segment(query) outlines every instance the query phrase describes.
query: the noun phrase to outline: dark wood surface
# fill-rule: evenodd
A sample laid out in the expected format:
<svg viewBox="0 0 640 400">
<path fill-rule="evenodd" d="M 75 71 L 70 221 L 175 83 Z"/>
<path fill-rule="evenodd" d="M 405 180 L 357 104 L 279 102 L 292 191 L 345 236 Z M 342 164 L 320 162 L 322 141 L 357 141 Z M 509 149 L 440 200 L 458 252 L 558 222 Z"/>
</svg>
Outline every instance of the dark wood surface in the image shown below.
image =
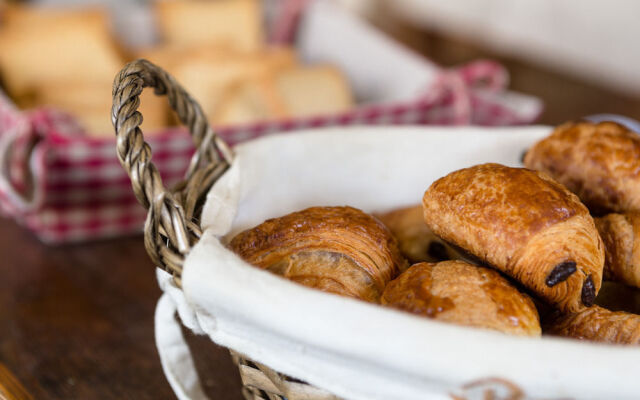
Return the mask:
<svg viewBox="0 0 640 400">
<path fill-rule="evenodd" d="M 161 399 L 174 397 L 164 377 L 156 351 L 153 334 L 153 317 L 155 305 L 160 293 L 155 280 L 154 269 L 144 250 L 141 236 L 81 245 L 50 247 L 41 244 L 30 234 L 9 220 L 0 218 L 0 359 L 36 399 Z M 241 399 L 239 377 L 227 351 L 212 344 L 206 338 L 190 336 L 190 342 L 197 355 L 197 363 L 203 373 L 203 384 L 215 399 Z"/>
<path fill-rule="evenodd" d="M 161 399 L 174 397 L 163 375 L 154 344 L 153 329 L 154 308 L 160 293 L 156 285 L 153 267 L 145 253 L 141 236 L 94 243 L 57 247 L 48 247 L 38 242 L 32 235 L 8 220 L 0 218 L 0 362 L 6 365 L 36 399 Z M 640 101 L 543 68 L 491 53 L 464 42 L 404 26 L 389 20 L 383 27 L 410 46 L 445 65 L 454 65 L 480 57 L 493 57 L 501 61 L 511 70 L 512 88 L 540 96 L 547 106 L 541 122 L 556 123 L 598 112 L 616 112 L 640 118 Z M 216 347 L 205 338 L 189 335 L 189 341 L 194 349 L 206 389 L 214 399 L 241 399 L 239 378 L 226 350 Z"/>
</svg>

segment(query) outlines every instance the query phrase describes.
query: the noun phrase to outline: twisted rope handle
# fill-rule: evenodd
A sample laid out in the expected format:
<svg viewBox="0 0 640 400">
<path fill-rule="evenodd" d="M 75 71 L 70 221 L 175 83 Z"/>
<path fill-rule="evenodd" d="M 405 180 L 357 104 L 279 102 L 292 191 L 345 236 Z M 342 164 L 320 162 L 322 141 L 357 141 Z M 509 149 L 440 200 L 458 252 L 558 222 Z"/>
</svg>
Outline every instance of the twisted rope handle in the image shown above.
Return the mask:
<svg viewBox="0 0 640 400">
<path fill-rule="evenodd" d="M 231 163 L 233 155 L 227 144 L 213 132 L 200 106 L 167 72 L 146 60 L 139 59 L 128 64 L 115 76 L 113 88 L 113 101 L 111 117 L 116 133 L 118 158 L 130 177 L 135 195 L 140 203 L 149 210 L 145 224 L 144 240 L 146 249 L 153 261 L 172 275 L 179 286 L 184 258 L 200 237 L 201 230 L 197 220 L 209 188 L 221 176 Z M 152 87 L 157 95 L 166 95 L 170 104 L 182 123 L 188 127 L 196 147 L 184 179 L 172 192 L 165 188 L 159 173 L 152 161 L 151 147 L 145 142 L 140 128 L 143 118 L 138 110 L 140 103 L 139 97 L 145 87 Z"/>
</svg>

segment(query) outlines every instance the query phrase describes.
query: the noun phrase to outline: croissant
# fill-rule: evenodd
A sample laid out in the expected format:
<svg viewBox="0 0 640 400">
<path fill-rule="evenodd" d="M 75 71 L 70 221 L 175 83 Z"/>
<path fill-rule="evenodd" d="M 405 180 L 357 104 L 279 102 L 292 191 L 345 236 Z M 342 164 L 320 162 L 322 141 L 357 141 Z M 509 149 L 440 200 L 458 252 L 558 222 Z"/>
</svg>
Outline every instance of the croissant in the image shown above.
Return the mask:
<svg viewBox="0 0 640 400">
<path fill-rule="evenodd" d="M 614 312 L 597 305 L 576 313 L 564 315 L 560 314 L 555 315 L 550 321 L 544 323 L 544 332 L 553 335 L 593 341 L 603 342 L 613 344 L 640 344 L 640 315 L 619 311 Z"/>
<path fill-rule="evenodd" d="M 488 268 L 480 267 L 461 261 L 446 261 L 438 263 L 417 263 L 388 284 L 381 298 L 381 303 L 391 307 L 450 323 L 496 330 L 506 333 L 519 335 L 540 336 L 541 332 L 538 314 L 532 300 L 526 295 L 520 292 L 498 273 Z"/>
<path fill-rule="evenodd" d="M 609 214 L 603 217 L 594 219 L 597 228 L 604 243 L 605 249 L 605 259 L 604 278 L 621 282 L 631 286 L 640 287 L 640 212 L 629 212 L 622 214 Z"/>
<path fill-rule="evenodd" d="M 640 211 L 640 136 L 615 122 L 603 122 L 595 124 L 588 122 L 578 122 L 576 123 L 566 123 L 556 128 L 550 136 L 537 143 L 525 154 L 524 163 L 527 168 L 546 172 L 554 179 L 578 195 L 585 205 L 595 214 L 600 215 L 610 212 Z"/>
<path fill-rule="evenodd" d="M 500 270 L 520 282 L 543 299 L 565 311 L 577 311 L 586 306 L 591 306 L 601 285 L 604 260 L 603 245 L 593 221 L 586 208 L 576 196 L 544 174 L 521 168 L 512 168 L 496 164 L 484 164 L 456 171 L 434 182 L 424 194 L 423 201 L 425 222 L 438 236 L 470 253 L 484 263 Z"/>
<path fill-rule="evenodd" d="M 422 204 L 416 206 L 412 206 L 391 211 L 377 216 L 387 227 L 396 238 L 398 242 L 400 250 L 404 257 L 412 264 L 420 262 L 436 262 L 460 258 L 460 255 L 452 248 L 434 234 L 424 222 Z"/>
<path fill-rule="evenodd" d="M 231 240 L 229 247 L 248 263 L 270 271 L 307 286 L 328 292 L 372 302 L 377 302 L 387 283 L 395 277 L 406 261 L 402 258 L 395 239 L 383 224 L 373 217 L 357 209 L 349 207 L 313 207 L 278 218 L 268 220 L 253 228 L 240 233 Z"/>
</svg>

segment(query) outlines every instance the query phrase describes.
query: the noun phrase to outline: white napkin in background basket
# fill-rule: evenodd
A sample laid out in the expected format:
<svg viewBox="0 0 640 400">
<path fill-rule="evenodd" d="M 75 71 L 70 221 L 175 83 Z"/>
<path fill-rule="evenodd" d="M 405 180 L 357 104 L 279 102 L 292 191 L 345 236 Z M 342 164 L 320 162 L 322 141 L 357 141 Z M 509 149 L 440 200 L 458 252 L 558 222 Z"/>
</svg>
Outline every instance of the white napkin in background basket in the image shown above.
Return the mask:
<svg viewBox="0 0 640 400">
<path fill-rule="evenodd" d="M 520 387 L 531 398 L 637 398 L 640 386 L 634 370 L 640 358 L 640 349 L 590 344 L 553 338 L 533 339 L 508 336 L 499 333 L 445 324 L 306 288 L 245 264 L 219 242 L 214 232 L 230 232 L 229 236 L 272 217 L 313 205 L 351 205 L 372 212 L 418 203 L 425 189 L 435 179 L 455 169 L 489 161 L 518 166 L 521 152 L 549 132 L 549 128 L 361 128 L 333 129 L 263 138 L 236 147 L 237 158 L 228 174 L 211 189 L 203 214 L 205 234 L 186 259 L 183 277 L 184 292 L 168 290 L 159 305 L 156 320 L 158 347 L 166 374 L 181 399 L 189 398 L 183 387 L 197 387 L 196 377 L 172 315 L 177 305 L 182 321 L 209 335 L 211 339 L 281 371 L 352 400 L 449 398 L 450 393 L 481 397 L 487 387 L 481 386 L 472 394 L 461 386 L 481 378 L 496 377 L 508 379 Z M 506 386 L 498 384 L 495 395 L 505 395 Z M 169 277 L 160 272 L 160 280 L 166 284 Z"/>
</svg>

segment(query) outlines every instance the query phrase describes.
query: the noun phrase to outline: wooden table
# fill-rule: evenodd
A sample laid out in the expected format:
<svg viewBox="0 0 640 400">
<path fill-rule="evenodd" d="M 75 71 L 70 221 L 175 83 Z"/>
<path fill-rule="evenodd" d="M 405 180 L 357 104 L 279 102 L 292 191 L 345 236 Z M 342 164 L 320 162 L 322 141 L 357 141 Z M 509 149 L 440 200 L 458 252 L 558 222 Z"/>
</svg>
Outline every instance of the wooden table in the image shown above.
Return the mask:
<svg viewBox="0 0 640 400">
<path fill-rule="evenodd" d="M 160 293 L 156 283 L 154 269 L 144 250 L 141 236 L 89 244 L 51 247 L 41 244 L 30 234 L 9 220 L 0 218 L 0 359 L 36 399 L 153 399 L 174 398 L 162 372 L 153 337 L 153 317 L 155 305 Z M 206 338 L 190 335 L 190 342 L 198 356 L 196 360 L 203 373 L 203 384 L 214 399 L 241 399 L 239 377 L 227 351 L 212 344 Z"/>
<path fill-rule="evenodd" d="M 160 293 L 156 285 L 153 267 L 145 253 L 141 236 L 95 243 L 51 248 L 43 245 L 11 221 L 0 218 L 0 359 L 37 399 L 154 399 L 173 398 L 173 394 L 163 375 L 154 344 L 153 329 L 154 308 Z M 556 123 L 598 112 L 617 112 L 640 118 L 640 100 L 618 94 L 545 69 L 493 54 L 463 42 L 409 28 L 387 20 L 383 28 L 414 48 L 445 65 L 454 65 L 479 57 L 494 57 L 505 63 L 512 73 L 512 88 L 540 96 L 548 105 L 541 122 Z M 197 356 L 196 362 L 203 375 L 205 388 L 214 399 L 241 399 L 239 377 L 226 350 L 217 347 L 205 339 L 190 335 L 189 340 Z"/>
</svg>

